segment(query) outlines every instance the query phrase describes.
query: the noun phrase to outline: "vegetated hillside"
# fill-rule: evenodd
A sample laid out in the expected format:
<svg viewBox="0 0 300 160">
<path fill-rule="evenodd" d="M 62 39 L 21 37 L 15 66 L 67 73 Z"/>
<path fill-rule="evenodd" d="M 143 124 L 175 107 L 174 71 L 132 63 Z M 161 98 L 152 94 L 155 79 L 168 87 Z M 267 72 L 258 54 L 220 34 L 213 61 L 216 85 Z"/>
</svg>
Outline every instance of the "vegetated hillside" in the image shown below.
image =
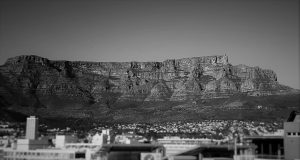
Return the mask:
<svg viewBox="0 0 300 160">
<path fill-rule="evenodd" d="M 265 70 L 258 67 L 251 67 L 243 65 L 234 66 L 229 63 L 227 56 L 213 56 L 188 58 L 168 60 L 161 62 L 87 62 L 53 61 L 37 56 L 30 55 L 9 58 L 6 63 L 0 67 L 0 112 L 2 119 L 20 119 L 21 115 L 36 115 L 44 119 L 67 118 L 74 119 L 82 118 L 95 119 L 110 122 L 157 122 L 185 120 L 189 121 L 205 119 L 245 119 L 266 120 L 286 118 L 290 111 L 299 109 L 299 91 L 279 84 L 275 73 L 270 70 Z"/>
</svg>

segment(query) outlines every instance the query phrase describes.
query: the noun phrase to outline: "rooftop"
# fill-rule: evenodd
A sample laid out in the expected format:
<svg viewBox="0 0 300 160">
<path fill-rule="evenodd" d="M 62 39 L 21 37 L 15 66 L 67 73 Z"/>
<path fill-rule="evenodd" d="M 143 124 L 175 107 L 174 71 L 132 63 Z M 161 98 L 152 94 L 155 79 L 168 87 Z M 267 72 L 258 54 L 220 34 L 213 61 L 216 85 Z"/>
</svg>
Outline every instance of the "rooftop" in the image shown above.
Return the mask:
<svg viewBox="0 0 300 160">
<path fill-rule="evenodd" d="M 148 151 L 150 152 L 154 150 L 159 148 L 163 148 L 163 146 L 162 145 L 154 144 L 129 144 L 131 145 L 127 144 L 106 144 L 102 146 L 101 150 L 104 151 L 109 151 L 107 152 L 114 151 Z"/>
<path fill-rule="evenodd" d="M 300 112 L 296 111 L 292 111 L 289 116 L 287 120 L 287 122 L 300 122 Z"/>
<path fill-rule="evenodd" d="M 258 136 L 247 136 L 243 138 L 247 140 L 260 139 L 282 139 L 285 137 L 282 135 L 268 135 L 262 136 L 256 135 Z"/>
</svg>

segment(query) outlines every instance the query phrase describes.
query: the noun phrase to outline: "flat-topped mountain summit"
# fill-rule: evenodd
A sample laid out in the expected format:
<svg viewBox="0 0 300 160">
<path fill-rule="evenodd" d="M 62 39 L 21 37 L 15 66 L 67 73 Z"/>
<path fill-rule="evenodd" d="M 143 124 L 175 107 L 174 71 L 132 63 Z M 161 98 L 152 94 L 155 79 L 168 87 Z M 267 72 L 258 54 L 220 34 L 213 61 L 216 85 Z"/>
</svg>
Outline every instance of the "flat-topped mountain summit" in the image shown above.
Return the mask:
<svg viewBox="0 0 300 160">
<path fill-rule="evenodd" d="M 172 112 L 172 107 L 179 108 L 178 104 L 192 104 L 182 108 L 185 110 L 193 106 L 196 110 L 204 106 L 201 102 L 210 101 L 217 99 L 222 99 L 227 100 L 235 96 L 251 97 L 272 96 L 282 96 L 298 94 L 298 91 L 278 83 L 276 74 L 271 70 L 262 69 L 258 67 L 251 67 L 244 65 L 231 65 L 226 55 L 211 56 L 176 59 L 171 59 L 160 62 L 93 62 L 71 61 L 56 61 L 32 55 L 25 55 L 8 59 L 4 65 L 0 66 L 0 104 L 2 109 L 8 110 L 25 114 L 30 114 L 34 113 L 42 116 L 51 117 L 58 117 L 62 116 L 83 117 L 90 116 L 92 111 L 94 117 L 102 118 L 104 117 L 116 120 L 123 119 L 127 116 L 127 113 L 120 113 L 121 111 L 128 112 L 129 115 L 138 115 L 134 118 L 139 119 L 139 112 L 148 113 L 151 109 L 159 111 L 163 108 L 159 105 L 169 106 Z M 245 102 L 240 102 L 238 107 L 243 107 Z M 223 102 L 221 106 L 226 106 Z"/>
</svg>

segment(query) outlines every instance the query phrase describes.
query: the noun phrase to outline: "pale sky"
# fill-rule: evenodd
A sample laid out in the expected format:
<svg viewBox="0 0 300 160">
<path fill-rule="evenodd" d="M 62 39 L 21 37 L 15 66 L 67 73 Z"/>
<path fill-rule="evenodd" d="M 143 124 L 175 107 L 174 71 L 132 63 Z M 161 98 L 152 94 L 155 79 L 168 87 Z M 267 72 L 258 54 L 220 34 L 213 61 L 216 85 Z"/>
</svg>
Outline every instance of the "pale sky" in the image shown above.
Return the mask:
<svg viewBox="0 0 300 160">
<path fill-rule="evenodd" d="M 0 65 L 4 63 L 7 58 L 19 55 L 32 54 L 55 60 L 98 61 L 117 61 L 162 61 L 166 59 L 174 59 L 188 57 L 195 57 L 227 54 L 232 65 L 243 64 L 250 66 L 258 66 L 265 69 L 272 69 L 277 73 L 278 81 L 283 84 L 300 89 L 299 60 L 299 0 L 163 0 L 108 0 L 104 1 L 88 0 L 0 0 Z"/>
</svg>

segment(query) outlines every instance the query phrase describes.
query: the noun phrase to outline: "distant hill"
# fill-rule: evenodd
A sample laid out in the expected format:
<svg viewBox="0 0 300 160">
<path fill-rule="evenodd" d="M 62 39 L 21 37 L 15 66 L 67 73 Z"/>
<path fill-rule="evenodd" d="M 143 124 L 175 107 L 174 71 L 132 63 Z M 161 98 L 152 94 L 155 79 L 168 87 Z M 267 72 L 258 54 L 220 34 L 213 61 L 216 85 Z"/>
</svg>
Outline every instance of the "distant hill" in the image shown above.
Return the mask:
<svg viewBox="0 0 300 160">
<path fill-rule="evenodd" d="M 4 65 L 0 66 L 0 112 L 2 119 L 19 119 L 28 115 L 36 115 L 42 118 L 88 118 L 112 122 L 152 122 L 211 119 L 253 119 L 258 120 L 285 119 L 292 110 L 299 110 L 300 91 L 278 83 L 276 74 L 271 70 L 267 70 L 256 67 L 241 65 L 234 66 L 229 63 L 227 55 L 164 60 L 163 62 L 107 62 L 55 61 L 32 55 L 25 55 L 8 59 Z"/>
</svg>

